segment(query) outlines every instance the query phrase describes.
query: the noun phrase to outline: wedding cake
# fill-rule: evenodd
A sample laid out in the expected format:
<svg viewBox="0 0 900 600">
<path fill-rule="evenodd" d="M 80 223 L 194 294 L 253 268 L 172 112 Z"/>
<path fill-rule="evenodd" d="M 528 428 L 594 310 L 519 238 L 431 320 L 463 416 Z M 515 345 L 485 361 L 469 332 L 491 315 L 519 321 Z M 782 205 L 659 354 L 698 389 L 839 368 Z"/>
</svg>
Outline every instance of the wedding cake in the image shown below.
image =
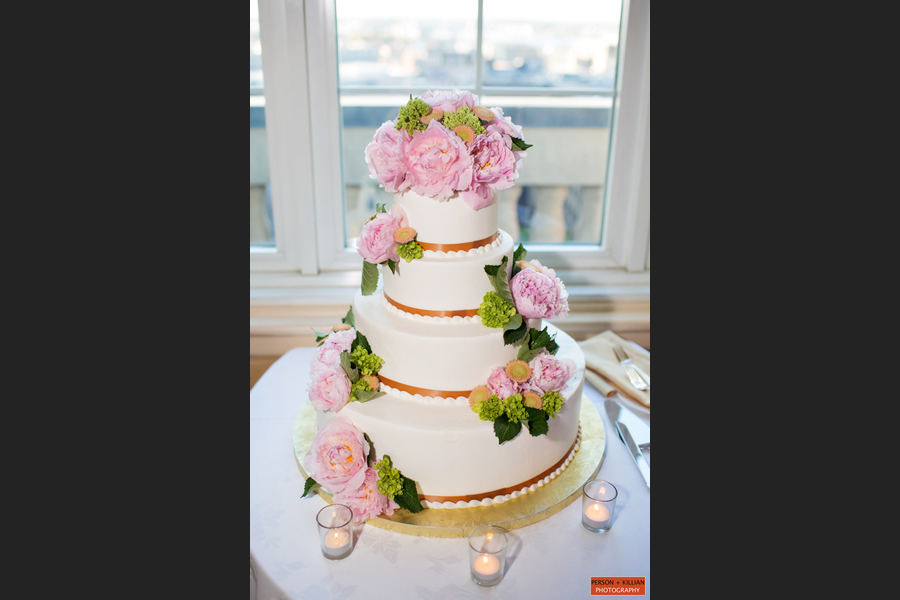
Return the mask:
<svg viewBox="0 0 900 600">
<path fill-rule="evenodd" d="M 459 509 L 512 501 L 549 483 L 571 463 L 580 445 L 579 423 L 585 366 L 582 351 L 571 338 L 543 321 L 568 315 L 568 293 L 555 272 L 536 261 L 528 261 L 526 250 L 498 227 L 499 215 L 495 192 L 514 186 L 528 148 L 521 129 L 499 108 L 481 107 L 478 97 L 466 92 L 429 92 L 401 109 L 397 119 L 381 126 L 365 153 L 371 177 L 395 197 L 392 208 L 380 204 L 360 235 L 357 247 L 364 260 L 362 285 L 346 318 L 329 333 L 317 333 L 320 346 L 311 365 L 309 399 L 317 411 L 317 436 L 304 462 L 309 476 L 306 492 L 320 484 L 337 502 L 351 507 L 358 521 L 398 510 Z"/>
</svg>

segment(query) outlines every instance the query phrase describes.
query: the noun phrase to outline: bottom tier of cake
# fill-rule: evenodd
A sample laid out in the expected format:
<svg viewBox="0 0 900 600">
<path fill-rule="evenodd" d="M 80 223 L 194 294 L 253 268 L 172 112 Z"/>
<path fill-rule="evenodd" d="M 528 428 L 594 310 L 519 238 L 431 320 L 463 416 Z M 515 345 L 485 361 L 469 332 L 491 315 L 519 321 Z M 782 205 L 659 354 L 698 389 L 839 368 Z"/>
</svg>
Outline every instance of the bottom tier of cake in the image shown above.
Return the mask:
<svg viewBox="0 0 900 600">
<path fill-rule="evenodd" d="M 429 508 L 465 508 L 503 502 L 540 488 L 561 473 L 573 460 L 579 441 L 579 421 L 583 392 L 585 361 L 581 349 L 571 337 L 551 325 L 550 329 L 560 345 L 559 358 L 570 358 L 576 363 L 577 372 L 563 393 L 566 400 L 561 411 L 550 422 L 549 434 L 532 438 L 526 427 L 516 438 L 501 445 L 495 435 L 493 423 L 480 420 L 467 404 L 457 402 L 433 403 L 405 394 L 386 393 L 365 404 L 353 403 L 345 407 L 340 414 L 350 419 L 356 427 L 368 435 L 379 458 L 389 454 L 393 463 L 405 476 L 418 482 L 424 505 Z M 320 429 L 335 417 L 335 413 L 318 412 L 317 425 Z"/>
</svg>

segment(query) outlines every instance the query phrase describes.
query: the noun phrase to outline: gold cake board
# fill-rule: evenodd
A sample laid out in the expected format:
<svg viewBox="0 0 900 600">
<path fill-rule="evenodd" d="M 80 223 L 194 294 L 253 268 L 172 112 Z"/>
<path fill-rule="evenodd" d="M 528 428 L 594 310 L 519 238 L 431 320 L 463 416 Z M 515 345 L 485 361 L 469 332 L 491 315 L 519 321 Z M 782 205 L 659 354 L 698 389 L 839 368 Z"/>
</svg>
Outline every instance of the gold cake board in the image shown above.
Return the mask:
<svg viewBox="0 0 900 600">
<path fill-rule="evenodd" d="M 485 525 L 494 525 L 510 530 L 519 529 L 546 519 L 558 513 L 580 498 L 584 484 L 596 477 L 606 456 L 607 442 L 604 423 L 595 406 L 584 395 L 581 407 L 581 445 L 573 461 L 558 477 L 536 491 L 498 505 L 459 509 L 427 509 L 417 515 L 401 509 L 393 515 L 369 519 L 369 525 L 403 534 L 439 538 L 463 538 L 468 536 L 474 528 Z M 304 478 L 309 477 L 303 467 L 303 460 L 311 447 L 316 433 L 316 412 L 309 403 L 305 403 L 296 423 L 293 438 L 295 458 Z M 332 496 L 319 486 L 315 492 L 329 504 L 333 503 Z"/>
</svg>

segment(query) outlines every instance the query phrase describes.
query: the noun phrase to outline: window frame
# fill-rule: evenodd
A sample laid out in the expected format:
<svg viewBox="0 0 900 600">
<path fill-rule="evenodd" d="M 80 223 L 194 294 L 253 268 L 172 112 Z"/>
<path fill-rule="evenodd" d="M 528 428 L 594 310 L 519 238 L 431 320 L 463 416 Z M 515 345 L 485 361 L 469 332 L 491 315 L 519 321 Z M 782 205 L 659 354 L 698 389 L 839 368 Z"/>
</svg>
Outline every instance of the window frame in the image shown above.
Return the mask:
<svg viewBox="0 0 900 600">
<path fill-rule="evenodd" d="M 286 288 L 296 294 L 318 285 L 328 288 L 358 285 L 363 260 L 354 249 L 345 247 L 344 213 L 335 9 L 334 0 L 259 0 L 260 28 L 265 78 L 266 114 L 276 249 L 250 249 L 251 305 L 255 289 Z M 645 282 L 649 299 L 650 213 L 650 0 L 623 0 L 622 58 L 618 73 L 605 207 L 603 245 L 569 244 L 529 244 L 529 256 L 574 277 L 573 285 L 601 285 L 616 278 L 615 272 L 646 275 L 635 282 Z"/>
</svg>

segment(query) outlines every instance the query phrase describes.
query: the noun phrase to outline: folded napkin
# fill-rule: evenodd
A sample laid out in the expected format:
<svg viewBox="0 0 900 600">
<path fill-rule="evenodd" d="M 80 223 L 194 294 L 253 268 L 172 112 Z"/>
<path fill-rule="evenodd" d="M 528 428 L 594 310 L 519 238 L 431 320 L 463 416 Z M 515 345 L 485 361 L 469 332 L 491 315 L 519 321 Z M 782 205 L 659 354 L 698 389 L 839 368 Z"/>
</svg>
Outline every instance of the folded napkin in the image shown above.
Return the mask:
<svg viewBox="0 0 900 600">
<path fill-rule="evenodd" d="M 614 350 L 615 343 L 621 345 L 633 362 L 649 376 L 652 376 L 650 369 L 650 353 L 641 347 L 620 337 L 612 331 L 608 331 L 593 338 L 579 343 L 585 355 L 587 369 L 586 378 L 606 396 L 610 397 L 618 393 L 650 409 L 650 391 L 640 391 L 632 386 L 626 372 L 625 368 L 620 365 Z"/>
</svg>

